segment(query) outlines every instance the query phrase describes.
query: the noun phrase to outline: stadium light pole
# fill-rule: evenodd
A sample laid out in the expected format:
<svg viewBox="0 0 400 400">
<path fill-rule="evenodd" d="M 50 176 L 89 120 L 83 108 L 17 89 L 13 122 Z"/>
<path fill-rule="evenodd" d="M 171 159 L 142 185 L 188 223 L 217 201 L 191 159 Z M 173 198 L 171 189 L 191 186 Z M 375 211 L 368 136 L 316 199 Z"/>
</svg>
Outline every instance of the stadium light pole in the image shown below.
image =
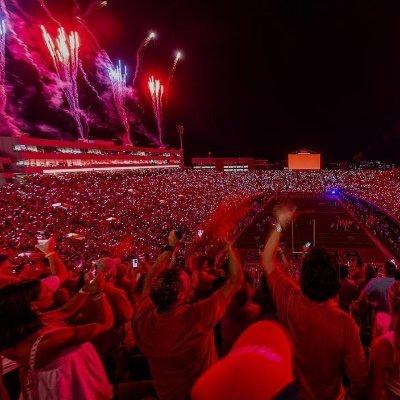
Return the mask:
<svg viewBox="0 0 400 400">
<path fill-rule="evenodd" d="M 178 125 L 176 126 L 177 130 L 180 140 L 180 147 L 182 158 L 182 170 L 184 167 L 184 154 L 183 141 L 184 125 Z"/>
</svg>

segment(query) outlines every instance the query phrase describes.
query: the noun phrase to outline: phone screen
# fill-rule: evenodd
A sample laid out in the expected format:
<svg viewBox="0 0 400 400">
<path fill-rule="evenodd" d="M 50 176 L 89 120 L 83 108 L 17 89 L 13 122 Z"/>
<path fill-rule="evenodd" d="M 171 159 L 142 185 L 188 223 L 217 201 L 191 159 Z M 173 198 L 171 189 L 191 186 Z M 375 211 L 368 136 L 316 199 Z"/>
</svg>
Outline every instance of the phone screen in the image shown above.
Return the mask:
<svg viewBox="0 0 400 400">
<path fill-rule="evenodd" d="M 132 268 L 137 268 L 138 266 L 138 259 L 132 259 Z"/>
</svg>

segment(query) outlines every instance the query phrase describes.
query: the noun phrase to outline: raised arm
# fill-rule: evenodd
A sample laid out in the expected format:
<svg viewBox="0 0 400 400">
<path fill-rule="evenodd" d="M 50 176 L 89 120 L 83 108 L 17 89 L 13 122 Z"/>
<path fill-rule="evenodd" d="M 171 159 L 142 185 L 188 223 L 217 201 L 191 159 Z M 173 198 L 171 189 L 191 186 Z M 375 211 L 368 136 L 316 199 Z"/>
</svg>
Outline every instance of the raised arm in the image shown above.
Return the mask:
<svg viewBox="0 0 400 400">
<path fill-rule="evenodd" d="M 67 269 L 64 263 L 60 258 L 57 253 L 55 249 L 55 242 L 54 237 L 51 237 L 47 240 L 40 241 L 36 246 L 36 248 L 43 252 L 45 257 L 49 260 L 50 270 L 51 268 L 52 275 L 57 276 L 60 280 L 60 284 L 63 284 L 68 278 L 68 274 Z"/>
<path fill-rule="evenodd" d="M 91 340 L 102 333 L 110 329 L 114 326 L 114 315 L 106 296 L 101 290 L 93 297 L 96 309 L 93 315 L 97 316 L 94 323 L 73 327 L 67 327 L 53 330 L 47 334 L 40 343 L 37 354 L 36 363 L 36 368 L 42 368 L 51 362 L 62 352 L 71 347 L 79 345 Z M 95 279 L 104 279 L 103 277 Z"/>
<path fill-rule="evenodd" d="M 261 260 L 263 268 L 267 276 L 275 270 L 275 263 L 276 255 L 279 245 L 281 238 L 282 232 L 286 227 L 292 220 L 296 209 L 294 206 L 289 207 L 287 206 L 280 206 L 275 209 L 275 214 L 277 221 L 277 223 L 267 240 L 263 251 L 261 255 Z"/>
<path fill-rule="evenodd" d="M 227 243 L 225 249 L 226 255 L 228 256 L 229 278 L 230 278 L 227 284 L 226 284 L 220 289 L 223 295 L 228 299 L 233 297 L 243 284 L 244 280 L 243 272 L 241 264 L 231 245 L 232 244 Z"/>
<path fill-rule="evenodd" d="M 63 306 L 59 309 L 47 312 L 42 315 L 42 321 L 49 323 L 53 322 L 62 321 L 71 317 L 78 312 L 88 299 L 90 295 L 96 295 L 104 290 L 104 278 L 100 273 L 95 279 L 90 282 L 88 281 L 82 289 L 78 292 Z"/>
<path fill-rule="evenodd" d="M 147 273 L 144 284 L 142 296 L 146 295 L 150 291 L 150 287 L 152 279 L 163 269 L 169 264 L 174 253 L 174 252 L 179 245 L 180 241 L 174 233 L 176 231 L 171 231 L 168 236 L 168 245 L 165 246 L 163 251 L 158 257 Z"/>
</svg>

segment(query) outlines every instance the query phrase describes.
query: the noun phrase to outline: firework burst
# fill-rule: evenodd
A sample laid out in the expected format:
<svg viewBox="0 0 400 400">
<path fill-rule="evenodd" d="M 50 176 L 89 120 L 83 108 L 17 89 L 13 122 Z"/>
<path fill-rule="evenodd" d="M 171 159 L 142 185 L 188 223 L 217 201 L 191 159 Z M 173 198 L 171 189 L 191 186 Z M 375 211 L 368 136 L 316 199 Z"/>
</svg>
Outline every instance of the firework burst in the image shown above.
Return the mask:
<svg viewBox="0 0 400 400">
<path fill-rule="evenodd" d="M 127 111 L 125 106 L 127 93 L 127 72 L 126 65 L 123 69 L 119 60 L 117 67 L 113 66 L 109 68 L 109 75 L 112 87 L 113 95 L 115 104 L 118 114 L 125 129 L 125 141 L 127 144 L 132 145 L 132 142 L 130 136 L 130 127 L 128 122 Z"/>
<path fill-rule="evenodd" d="M 6 25 L 4 19 L 0 23 L 0 113 L 4 113 L 6 106 L 7 98 L 5 84 L 6 84 L 5 69 L 6 62 L 5 58 L 6 36 Z"/>
<path fill-rule="evenodd" d="M 78 33 L 73 31 L 67 36 L 64 29 L 61 27 L 58 28 L 58 37 L 54 40 L 48 33 L 43 25 L 41 27 L 44 40 L 51 56 L 57 74 L 60 80 L 63 84 L 62 88 L 68 103 L 70 111 L 76 123 L 80 139 L 85 140 L 85 136 L 81 112 L 79 105 L 78 89 L 77 84 L 77 79 L 79 64 L 79 49 L 80 45 Z"/>
<path fill-rule="evenodd" d="M 159 137 L 159 141 L 162 145 L 163 141 L 163 100 L 164 88 L 162 84 L 152 76 L 149 78 L 148 85 L 152 100 L 152 104 L 157 126 L 158 133 Z"/>
</svg>

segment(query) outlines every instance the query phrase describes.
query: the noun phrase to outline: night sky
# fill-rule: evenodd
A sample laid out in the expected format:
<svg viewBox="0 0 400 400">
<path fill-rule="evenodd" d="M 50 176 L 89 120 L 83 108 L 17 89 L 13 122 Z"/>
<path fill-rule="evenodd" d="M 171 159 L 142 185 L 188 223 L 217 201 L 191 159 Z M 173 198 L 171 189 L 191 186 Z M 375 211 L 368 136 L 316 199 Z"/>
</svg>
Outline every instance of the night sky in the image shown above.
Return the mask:
<svg viewBox="0 0 400 400">
<path fill-rule="evenodd" d="M 167 136 L 165 141 L 177 147 L 178 143 L 175 125 L 182 122 L 185 126 L 184 140 L 186 149 L 191 155 L 206 156 L 209 150 L 215 156 L 252 156 L 273 161 L 285 158 L 288 151 L 305 148 L 321 152 L 324 160 L 374 158 L 399 159 L 400 129 L 400 2 L 381 0 L 348 1 L 301 0 L 250 0 L 237 2 L 221 0 L 110 0 L 107 7 L 93 14 L 87 22 L 112 59 L 121 59 L 133 68 L 136 50 L 140 42 L 151 28 L 158 33 L 158 40 L 149 46 L 143 60 L 143 68 L 140 79 L 145 94 L 147 77 L 153 72 L 166 78 L 172 62 L 174 51 L 179 48 L 184 52 L 184 58 L 178 66 L 172 85 L 166 117 Z M 145 118 L 150 122 L 152 117 L 148 97 L 143 94 Z"/>
</svg>

